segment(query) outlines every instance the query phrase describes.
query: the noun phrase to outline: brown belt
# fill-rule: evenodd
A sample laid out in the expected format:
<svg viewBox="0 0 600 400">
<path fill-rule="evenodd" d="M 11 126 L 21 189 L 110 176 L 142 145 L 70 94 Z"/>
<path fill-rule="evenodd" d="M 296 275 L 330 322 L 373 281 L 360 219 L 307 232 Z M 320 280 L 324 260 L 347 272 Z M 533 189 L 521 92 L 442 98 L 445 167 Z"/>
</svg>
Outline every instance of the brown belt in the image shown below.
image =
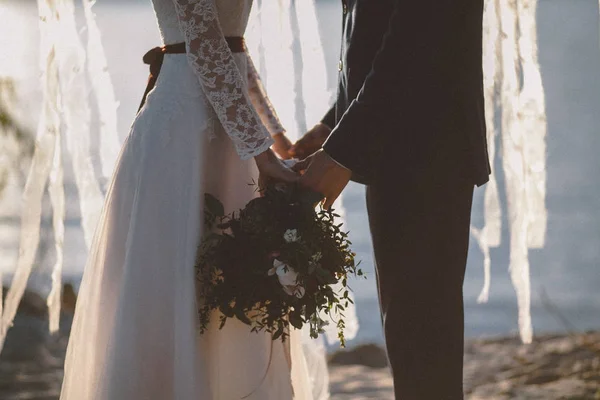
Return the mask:
<svg viewBox="0 0 600 400">
<path fill-rule="evenodd" d="M 147 85 L 140 105 L 138 111 L 142 108 L 146 101 L 146 98 L 148 94 L 154 87 L 160 73 L 165 54 L 186 54 L 186 48 L 185 43 L 177 43 L 160 47 L 156 47 L 147 52 L 143 57 L 143 62 L 149 66 L 150 72 Z M 243 37 L 225 37 L 228 45 L 232 53 L 242 53 L 246 50 L 245 42 Z"/>
</svg>

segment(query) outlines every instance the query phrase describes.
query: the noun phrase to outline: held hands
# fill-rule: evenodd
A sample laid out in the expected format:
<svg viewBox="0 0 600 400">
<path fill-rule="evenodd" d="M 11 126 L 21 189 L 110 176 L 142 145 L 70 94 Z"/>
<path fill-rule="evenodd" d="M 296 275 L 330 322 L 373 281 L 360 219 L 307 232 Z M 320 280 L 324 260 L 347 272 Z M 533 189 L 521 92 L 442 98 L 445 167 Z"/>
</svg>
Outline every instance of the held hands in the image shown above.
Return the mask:
<svg viewBox="0 0 600 400">
<path fill-rule="evenodd" d="M 272 181 L 289 183 L 296 182 L 300 175 L 287 167 L 283 163 L 270 148 L 268 150 L 258 155 L 254 158 L 259 171 L 259 189 L 265 188 L 268 182 Z"/>
<path fill-rule="evenodd" d="M 293 145 L 289 150 L 289 154 L 294 157 L 300 159 L 304 159 L 319 150 L 331 132 L 330 128 L 322 123 L 318 123 Z"/>
<path fill-rule="evenodd" d="M 330 209 L 334 202 L 339 196 L 348 183 L 351 177 L 351 171 L 337 163 L 326 153 L 321 149 L 304 160 L 294 165 L 293 169 L 298 172 L 305 171 L 299 181 L 300 184 L 324 196 L 324 201 L 323 208 Z"/>
<path fill-rule="evenodd" d="M 259 189 L 265 188 L 269 181 L 292 183 L 298 181 L 302 185 L 315 192 L 320 193 L 324 196 L 323 207 L 327 209 L 331 207 L 348 183 L 351 177 L 351 171 L 334 161 L 321 147 L 331 132 L 330 128 L 320 122 L 304 135 L 296 144 L 292 145 L 283 132 L 272 136 L 275 141 L 272 148 L 258 155 L 255 159 L 259 172 Z M 295 157 L 305 159 L 290 169 L 277 157 L 275 153 L 285 160 Z M 298 173 L 304 173 L 301 177 Z"/>
</svg>

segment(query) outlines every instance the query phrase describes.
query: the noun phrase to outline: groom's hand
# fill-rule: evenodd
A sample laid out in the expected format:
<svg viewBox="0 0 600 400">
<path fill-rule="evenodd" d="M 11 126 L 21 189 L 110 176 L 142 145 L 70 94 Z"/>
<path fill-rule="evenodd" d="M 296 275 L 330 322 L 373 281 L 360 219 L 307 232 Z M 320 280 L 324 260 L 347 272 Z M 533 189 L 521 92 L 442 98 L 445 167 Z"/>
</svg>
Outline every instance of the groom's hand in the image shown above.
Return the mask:
<svg viewBox="0 0 600 400">
<path fill-rule="evenodd" d="M 293 169 L 299 172 L 304 171 L 304 173 L 299 180 L 300 184 L 324 196 L 324 201 L 323 208 L 329 209 L 349 182 L 351 175 L 351 171 L 337 163 L 326 153 L 321 149 L 311 156 L 295 165 Z"/>
<path fill-rule="evenodd" d="M 318 123 L 310 130 L 306 133 L 289 149 L 289 153 L 294 157 L 300 159 L 304 159 L 306 158 L 321 148 L 323 144 L 331 132 L 331 129 L 326 125 L 322 123 Z"/>
</svg>

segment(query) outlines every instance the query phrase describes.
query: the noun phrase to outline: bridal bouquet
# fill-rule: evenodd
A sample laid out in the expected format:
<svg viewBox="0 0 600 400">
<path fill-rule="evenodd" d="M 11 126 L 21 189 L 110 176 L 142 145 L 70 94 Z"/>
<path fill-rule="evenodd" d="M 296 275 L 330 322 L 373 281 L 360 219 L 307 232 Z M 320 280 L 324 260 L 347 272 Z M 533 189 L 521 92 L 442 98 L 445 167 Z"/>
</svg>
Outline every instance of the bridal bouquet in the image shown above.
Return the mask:
<svg viewBox="0 0 600 400">
<path fill-rule="evenodd" d="M 262 196 L 254 199 L 238 212 L 226 216 L 221 202 L 209 194 L 205 195 L 205 234 L 200 246 L 196 265 L 201 301 L 199 306 L 200 332 L 206 331 L 211 313 L 216 310 L 220 311 L 220 329 L 224 326 L 228 318 L 236 318 L 252 327 L 252 331 L 269 331 L 274 339 L 287 337 L 289 324 L 299 329 L 308 323 L 311 337 L 317 337 L 335 313 L 338 317 L 336 323 L 339 340 L 344 347 L 344 309 L 352 302 L 346 280 L 353 275 L 362 276 L 346 233 L 341 230 L 342 223 L 336 224 L 337 213 L 327 210 L 315 211 L 315 206 L 320 199 L 319 195 L 300 188 L 296 185 L 267 187 Z M 341 290 L 334 290 L 332 284 L 341 283 Z"/>
</svg>

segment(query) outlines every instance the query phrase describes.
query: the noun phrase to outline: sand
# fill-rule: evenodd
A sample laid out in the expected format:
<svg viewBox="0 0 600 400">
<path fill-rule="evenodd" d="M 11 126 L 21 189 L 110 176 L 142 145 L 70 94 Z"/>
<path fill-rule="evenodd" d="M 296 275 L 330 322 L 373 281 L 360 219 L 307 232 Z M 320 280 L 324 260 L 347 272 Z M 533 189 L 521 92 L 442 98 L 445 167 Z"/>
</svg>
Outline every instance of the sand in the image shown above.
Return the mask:
<svg viewBox="0 0 600 400">
<path fill-rule="evenodd" d="M 464 383 L 466 400 L 516 400 L 523 399 L 556 400 L 560 399 L 579 400 L 600 399 L 600 331 L 567 335 L 544 335 L 537 337 L 531 345 L 523 346 L 517 338 L 502 338 L 482 340 L 467 340 L 465 355 L 465 378 Z M 355 365 L 331 365 L 331 381 L 332 399 L 338 400 L 357 399 L 393 399 L 392 381 L 388 368 L 372 368 L 354 364 Z"/>
<path fill-rule="evenodd" d="M 532 345 L 524 346 L 515 338 L 480 339 L 467 341 L 465 355 L 465 391 L 467 400 L 510 399 L 580 399 L 600 399 L 600 332 L 538 336 Z M 31 312 L 26 315 L 19 315 L 7 338 L 6 347 L 0 355 L 0 400 L 54 400 L 58 398 L 62 376 L 62 366 L 68 335 L 66 330 L 52 337 L 47 334 L 47 322 L 45 317 Z M 392 382 L 382 349 L 375 345 L 368 345 L 338 352 L 330 356 L 331 391 L 333 400 L 362 399 L 393 399 Z M 71 316 L 63 316 L 63 326 L 69 326 Z"/>
</svg>

